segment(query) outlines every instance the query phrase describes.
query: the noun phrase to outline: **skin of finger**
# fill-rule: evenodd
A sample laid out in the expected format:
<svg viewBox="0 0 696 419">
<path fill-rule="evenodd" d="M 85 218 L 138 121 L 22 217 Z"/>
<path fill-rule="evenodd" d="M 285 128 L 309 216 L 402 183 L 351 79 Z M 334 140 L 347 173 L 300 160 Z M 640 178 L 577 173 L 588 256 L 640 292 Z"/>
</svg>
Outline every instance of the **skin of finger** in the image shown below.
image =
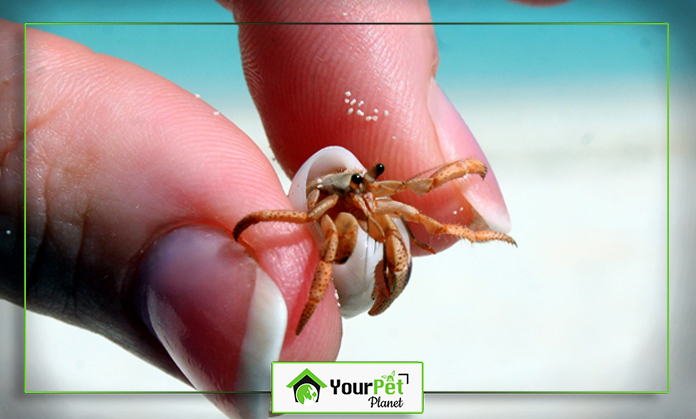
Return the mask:
<svg viewBox="0 0 696 419">
<path fill-rule="evenodd" d="M 29 241 L 27 253 L 30 269 L 27 283 L 31 308 L 103 334 L 168 371 L 178 374 L 170 359 L 129 308 L 126 294 L 139 254 L 158 236 L 175 227 L 188 224 L 213 224 L 229 229 L 248 212 L 264 208 L 287 208 L 291 207 L 269 162 L 248 137 L 222 116 L 214 116 L 214 109 L 172 83 L 125 61 L 92 52 L 82 45 L 33 29 L 27 30 L 27 218 Z M 294 359 L 334 360 L 340 343 L 340 315 L 334 299 L 326 298 L 304 334 L 296 339 L 294 329 L 306 299 L 317 256 L 316 246 L 304 226 L 264 225 L 250 229 L 244 237 L 257 262 L 273 278 L 285 298 L 289 313 L 283 357 Z"/>
<path fill-rule="evenodd" d="M 340 145 L 352 151 L 366 167 L 381 161 L 387 167 L 382 179 L 407 179 L 450 161 L 452 157 L 443 155 L 428 106 L 430 87 L 438 65 L 438 53 L 432 25 L 378 25 L 240 25 L 239 36 L 245 73 L 252 95 L 260 111 L 271 144 L 286 172 L 291 176 L 307 158 L 319 149 L 331 145 Z M 313 1 L 287 1 L 266 2 L 239 1 L 228 5 L 233 11 L 238 22 L 431 22 L 427 1 L 366 1 L 327 2 L 320 7 L 312 7 Z M 420 197 L 407 191 L 394 197 L 441 221 L 467 224 L 473 220 L 474 212 L 456 185 L 446 185 Z M 415 225 L 415 235 L 439 251 L 457 241 L 453 237 L 429 235 Z M 366 116 L 379 117 L 368 121 Z"/>
<path fill-rule="evenodd" d="M 23 116 L 22 112 L 23 94 L 23 36 L 22 27 L 0 19 L 0 91 L 0 132 L 0 224 L 4 227 L 0 232 L 0 294 L 16 304 L 23 304 L 22 265 L 23 243 L 21 234 L 23 195 Z"/>
</svg>

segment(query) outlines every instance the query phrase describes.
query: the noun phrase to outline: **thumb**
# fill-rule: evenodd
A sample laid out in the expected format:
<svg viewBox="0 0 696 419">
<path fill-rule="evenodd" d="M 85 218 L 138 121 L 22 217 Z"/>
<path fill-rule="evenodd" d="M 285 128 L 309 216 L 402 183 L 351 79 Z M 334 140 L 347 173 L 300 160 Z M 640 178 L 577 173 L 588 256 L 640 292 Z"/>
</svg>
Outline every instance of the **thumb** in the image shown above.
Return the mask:
<svg viewBox="0 0 696 419">
<path fill-rule="evenodd" d="M 241 217 L 260 206 L 281 207 L 290 205 L 270 164 L 249 138 L 228 120 L 215 115 L 209 106 L 175 85 L 132 64 L 105 55 L 97 54 L 78 44 L 34 29 L 27 31 L 27 234 L 28 240 L 27 307 L 102 334 L 163 369 L 190 382 L 203 391 L 234 391 L 267 390 L 269 365 L 255 370 L 266 358 L 334 360 L 340 343 L 340 319 L 338 309 L 329 298 L 317 311 L 313 325 L 299 338 L 293 333 L 306 295 L 301 289 L 316 265 L 316 249 L 307 230 L 289 225 L 287 235 L 258 238 L 254 263 L 226 233 Z M 214 399 L 222 407 L 235 405 L 236 398 L 226 394 Z M 239 384 L 254 386 L 264 381 L 265 387 L 239 388 Z M 21 25 L 8 25 L 12 31 L 21 31 Z M 21 82 L 8 87 L 22 89 Z"/>
<path fill-rule="evenodd" d="M 235 242 L 221 229 L 193 225 L 175 230 L 156 240 L 140 263 L 136 276 L 134 298 L 146 325 L 162 344 L 171 358 L 196 389 L 238 389 L 246 391 L 267 391 L 270 378 L 269 365 L 280 357 L 287 320 L 287 310 L 282 293 L 265 271 Z M 269 410 L 264 398 L 240 398 L 216 397 L 212 400 L 228 414 L 243 417 L 261 417 Z"/>
</svg>

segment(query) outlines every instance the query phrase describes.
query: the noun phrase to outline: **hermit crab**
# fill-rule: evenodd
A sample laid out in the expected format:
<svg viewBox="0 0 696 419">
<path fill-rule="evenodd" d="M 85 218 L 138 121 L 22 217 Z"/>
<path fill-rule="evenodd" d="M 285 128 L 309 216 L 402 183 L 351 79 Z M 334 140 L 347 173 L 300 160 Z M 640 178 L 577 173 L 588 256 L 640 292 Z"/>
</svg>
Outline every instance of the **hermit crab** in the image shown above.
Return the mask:
<svg viewBox="0 0 696 419">
<path fill-rule="evenodd" d="M 434 254 L 432 248 L 414 237 L 407 222 L 420 223 L 432 235 L 446 234 L 477 242 L 496 240 L 517 245 L 511 237 L 503 233 L 487 229 L 475 230 L 463 225 L 441 223 L 422 213 L 414 207 L 392 199 L 393 195 L 407 191 L 422 195 L 449 182 L 469 175 L 486 176 L 487 166 L 478 159 L 459 160 L 431 169 L 428 177 L 414 177 L 407 180 L 377 180 L 386 168 L 379 163 L 366 170 L 353 154 L 341 147 L 327 147 L 314 154 L 299 170 L 293 180 L 289 196 L 295 209 L 262 210 L 245 215 L 233 228 L 233 238 L 238 241 L 246 229 L 260 222 L 284 222 L 314 225 L 310 229 L 320 248 L 320 258 L 313 277 L 308 300 L 301 315 L 295 333 L 299 335 L 322 299 L 333 277 L 343 316 L 351 317 L 368 309 L 370 315 L 381 314 L 401 294 L 409 280 L 412 265 L 410 242 Z"/>
</svg>

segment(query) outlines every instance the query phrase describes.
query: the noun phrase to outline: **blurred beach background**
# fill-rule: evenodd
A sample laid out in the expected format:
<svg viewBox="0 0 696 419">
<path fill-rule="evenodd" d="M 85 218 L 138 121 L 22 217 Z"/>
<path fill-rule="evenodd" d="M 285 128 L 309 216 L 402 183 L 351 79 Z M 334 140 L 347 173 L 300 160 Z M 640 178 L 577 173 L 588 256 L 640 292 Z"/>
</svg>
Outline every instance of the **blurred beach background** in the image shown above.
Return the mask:
<svg viewBox="0 0 696 419">
<path fill-rule="evenodd" d="M 658 414 L 693 412 L 696 366 L 692 356 L 695 344 L 693 262 L 688 258 L 694 247 L 693 190 L 696 80 L 695 30 L 691 24 L 696 6 L 685 0 L 660 5 L 647 1 L 577 1 L 551 8 L 532 8 L 504 1 L 431 1 L 434 22 L 670 22 L 669 163 L 668 169 L 668 25 L 436 25 L 440 57 L 437 81 L 463 117 L 491 162 L 512 217 L 512 233 L 520 247 L 461 243 L 433 257 L 415 259 L 412 279 L 402 297 L 384 314 L 375 318 L 364 315 L 346 321 L 339 360 L 415 360 L 425 362 L 425 391 L 449 392 L 513 391 L 656 392 L 668 390 L 668 261 L 670 276 L 670 395 L 426 395 L 425 406 L 427 414 L 457 417 L 653 417 Z M 271 159 L 272 154 L 244 80 L 234 25 L 43 25 L 37 28 L 70 38 L 100 52 L 131 61 L 170 80 L 205 100 L 246 132 Z M 191 389 L 100 336 L 30 312 L 26 318 L 26 389 L 30 391 L 191 391 Z M 0 333 L 4 336 L 0 358 L 0 406 L 18 417 L 70 418 L 75 417 L 119 418 L 129 414 L 145 418 L 224 417 L 200 395 L 21 395 L 23 378 L 23 309 L 0 301 Z M 74 0 L 58 4 L 40 1 L 13 5 L 0 13 L 3 18 L 19 22 L 232 22 L 232 16 L 215 2 L 90 2 Z M 288 188 L 290 181 L 279 169 L 279 179 Z"/>
</svg>

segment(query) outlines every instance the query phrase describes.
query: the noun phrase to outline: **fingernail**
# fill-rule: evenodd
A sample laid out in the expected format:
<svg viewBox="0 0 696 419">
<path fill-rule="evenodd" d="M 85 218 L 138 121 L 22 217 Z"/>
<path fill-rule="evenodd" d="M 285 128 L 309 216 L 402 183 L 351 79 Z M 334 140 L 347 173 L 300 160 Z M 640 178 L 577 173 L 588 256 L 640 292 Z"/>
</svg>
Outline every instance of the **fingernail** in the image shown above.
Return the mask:
<svg viewBox="0 0 696 419">
<path fill-rule="evenodd" d="M 429 109 L 437 134 L 441 151 L 446 161 L 453 161 L 464 158 L 475 158 L 483 161 L 489 169 L 485 180 L 470 176 L 458 183 L 465 198 L 492 229 L 503 232 L 509 232 L 511 224 L 508 211 L 500 189 L 492 169 L 475 138 L 462 118 L 436 82 L 432 78 L 429 95 Z"/>
<path fill-rule="evenodd" d="M 242 247 L 221 230 L 206 226 L 181 228 L 166 234 L 155 242 L 141 263 L 138 273 L 141 315 L 153 333 L 160 341 L 179 368 L 198 391 L 270 391 L 270 373 L 271 361 L 278 361 L 287 325 L 287 309 L 281 293 L 273 281 L 245 251 Z M 230 395 L 209 397 L 226 413 L 246 417 L 267 417 L 269 410 L 268 397 L 237 397 Z M 236 411 L 230 411 L 230 403 Z"/>
</svg>

